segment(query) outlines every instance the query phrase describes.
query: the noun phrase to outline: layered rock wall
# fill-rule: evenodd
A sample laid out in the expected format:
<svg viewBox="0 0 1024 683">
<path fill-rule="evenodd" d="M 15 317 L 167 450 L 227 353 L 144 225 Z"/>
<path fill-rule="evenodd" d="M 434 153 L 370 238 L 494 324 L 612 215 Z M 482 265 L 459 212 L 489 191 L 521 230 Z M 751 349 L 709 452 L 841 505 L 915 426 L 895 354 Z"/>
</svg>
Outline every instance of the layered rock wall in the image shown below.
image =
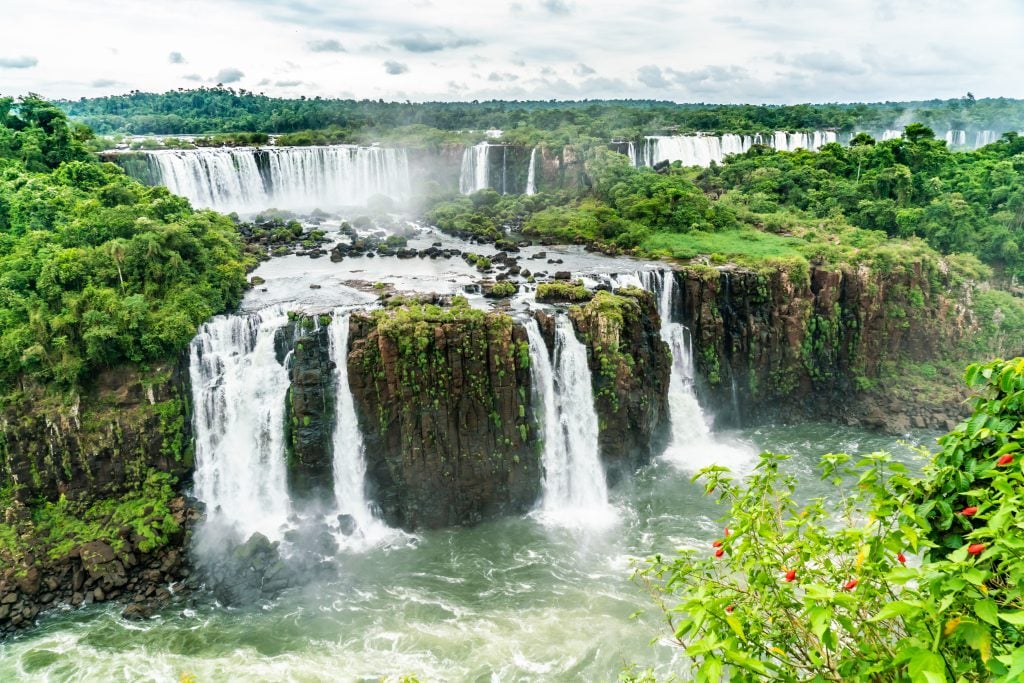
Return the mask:
<svg viewBox="0 0 1024 683">
<path fill-rule="evenodd" d="M 407 311 L 352 315 L 350 326 L 349 376 L 369 461 L 367 476 L 373 497 L 388 522 L 405 528 L 436 527 L 480 521 L 485 518 L 522 513 L 531 508 L 540 492 L 541 468 L 538 433 L 532 417 L 529 358 L 525 335 L 507 315 L 467 311 L 453 316 L 446 312 L 410 315 Z"/>
<path fill-rule="evenodd" d="M 898 432 L 912 427 L 945 429 L 962 414 L 958 377 L 939 378 L 935 385 L 944 391 L 912 397 L 890 389 L 903 378 L 887 376 L 902 363 L 923 363 L 949 357 L 960 341 L 974 329 L 968 289 L 955 284 L 950 276 L 925 262 L 915 262 L 882 273 L 863 268 L 811 268 L 808 273 L 780 270 L 758 272 L 734 268 L 684 267 L 676 275 L 680 290 L 677 313 L 694 334 L 696 362 L 702 382 L 702 397 L 722 424 L 828 419 Z"/>
</svg>

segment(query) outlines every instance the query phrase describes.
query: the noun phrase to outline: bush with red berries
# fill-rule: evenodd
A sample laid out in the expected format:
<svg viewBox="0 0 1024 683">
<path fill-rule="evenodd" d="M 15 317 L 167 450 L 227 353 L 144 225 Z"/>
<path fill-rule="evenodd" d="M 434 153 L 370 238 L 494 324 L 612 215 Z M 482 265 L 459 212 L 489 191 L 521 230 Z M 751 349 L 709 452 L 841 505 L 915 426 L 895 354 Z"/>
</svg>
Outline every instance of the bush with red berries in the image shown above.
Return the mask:
<svg viewBox="0 0 1024 683">
<path fill-rule="evenodd" d="M 1024 509 L 1024 358 L 969 367 L 965 378 L 977 393 L 972 416 L 939 441 L 942 449 L 918 478 L 884 452 L 859 458 L 830 454 L 821 459 L 825 479 L 838 486 L 835 498 L 798 503 L 795 479 L 784 472 L 785 456 L 764 452 L 754 473 L 740 482 L 722 467 L 708 467 L 697 476 L 731 508 L 726 520 L 731 531 L 714 544 L 714 550 L 690 549 L 674 557 L 655 556 L 634 575 L 663 608 L 673 639 L 685 652 L 683 678 L 699 681 L 917 681 L 1024 681 Z"/>
</svg>

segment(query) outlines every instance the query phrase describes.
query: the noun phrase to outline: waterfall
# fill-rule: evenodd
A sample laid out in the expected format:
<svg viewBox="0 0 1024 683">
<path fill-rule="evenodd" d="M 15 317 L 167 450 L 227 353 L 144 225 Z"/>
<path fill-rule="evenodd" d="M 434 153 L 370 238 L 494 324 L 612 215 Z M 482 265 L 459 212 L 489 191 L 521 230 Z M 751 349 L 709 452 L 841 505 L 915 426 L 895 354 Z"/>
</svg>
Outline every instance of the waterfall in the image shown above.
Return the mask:
<svg viewBox="0 0 1024 683">
<path fill-rule="evenodd" d="M 543 454 L 544 482 L 541 514 L 545 518 L 561 525 L 607 523 L 611 518 L 605 477 L 599 454 L 598 425 L 585 346 L 576 337 L 572 324 L 564 314 L 556 316 L 554 364 L 549 360 L 548 351 L 536 320 L 530 318 L 525 323 L 529 345 L 532 377 L 539 406 L 538 412 L 543 428 Z"/>
<path fill-rule="evenodd" d="M 302 210 L 363 205 L 374 195 L 385 195 L 401 201 L 411 195 L 407 153 L 401 149 L 332 145 L 322 146 L 254 149 L 250 148 L 212 148 L 189 150 L 165 150 L 146 152 L 155 179 L 175 194 L 186 196 L 194 206 L 228 212 L 254 213 L 267 208 Z"/>
<path fill-rule="evenodd" d="M 991 130 L 980 130 L 975 132 L 974 148 L 977 149 L 995 142 L 1001 138 L 1001 135 L 995 131 Z"/>
<path fill-rule="evenodd" d="M 674 270 L 659 271 L 641 271 L 638 275 L 645 288 L 657 298 L 661 323 L 660 337 L 669 347 L 672 357 L 668 402 L 672 438 L 663 457 L 682 469 L 695 471 L 712 464 L 727 466 L 735 470 L 740 469 L 748 463 L 754 454 L 747 447 L 715 437 L 712 432 L 709 419 L 701 408 L 695 389 L 695 369 L 692 334 L 685 326 L 673 320 L 676 291 Z"/>
<path fill-rule="evenodd" d="M 502 145 L 502 194 L 507 194 L 507 154 L 508 146 Z"/>
<path fill-rule="evenodd" d="M 349 515 L 355 524 L 354 534 L 341 542 L 351 544 L 354 540 L 368 546 L 381 540 L 391 530 L 375 516 L 365 493 L 366 462 L 364 455 L 364 446 L 356 415 L 354 398 L 350 388 L 347 362 L 349 341 L 350 317 L 344 309 L 336 309 L 329 327 L 329 348 L 330 356 L 336 367 L 335 412 L 335 423 L 332 435 L 334 490 L 337 508 L 335 514 Z"/>
<path fill-rule="evenodd" d="M 464 150 L 461 165 L 459 186 L 461 194 L 471 194 L 482 189 L 489 187 L 489 154 L 490 144 L 484 141 L 472 147 L 468 147 Z"/>
<path fill-rule="evenodd" d="M 636 144 L 632 140 L 627 142 L 627 154 L 631 162 L 634 167 L 639 167 L 642 165 L 642 161 L 637 152 Z"/>
<path fill-rule="evenodd" d="M 672 162 L 679 161 L 684 166 L 697 166 L 708 167 L 712 162 L 721 163 L 727 155 L 746 153 L 754 144 L 766 144 L 777 150 L 791 152 L 800 148 L 816 151 L 824 145 L 839 140 L 835 131 L 815 131 L 811 133 L 778 131 L 766 137 L 760 134 L 750 135 L 724 134 L 720 136 L 703 134 L 668 136 L 649 136 L 645 138 L 643 159 L 638 159 L 636 165 L 651 166 L 664 161 Z"/>
<path fill-rule="evenodd" d="M 190 345 L 190 372 L 194 410 L 194 429 L 196 449 L 195 490 L 197 498 L 206 503 L 209 518 L 219 518 L 247 537 L 257 531 L 272 539 L 279 538 L 291 510 L 287 485 L 284 430 L 286 396 L 289 386 L 289 377 L 284 363 L 278 361 L 275 348 L 275 333 L 287 323 L 287 313 L 276 307 L 248 316 L 219 316 L 204 324 Z"/>
<path fill-rule="evenodd" d="M 527 184 L 525 194 L 528 195 L 532 195 L 536 194 L 536 173 L 537 151 L 537 147 L 534 147 L 531 152 L 528 171 Z"/>
</svg>

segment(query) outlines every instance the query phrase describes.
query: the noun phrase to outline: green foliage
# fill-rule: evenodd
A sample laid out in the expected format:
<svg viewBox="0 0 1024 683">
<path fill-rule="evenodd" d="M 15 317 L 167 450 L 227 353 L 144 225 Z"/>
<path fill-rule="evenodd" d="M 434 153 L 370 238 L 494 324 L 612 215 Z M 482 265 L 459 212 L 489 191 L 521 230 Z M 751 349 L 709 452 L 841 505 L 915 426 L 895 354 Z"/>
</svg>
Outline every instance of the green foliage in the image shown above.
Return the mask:
<svg viewBox="0 0 1024 683">
<path fill-rule="evenodd" d="M 1024 357 L 1005 362 L 999 361 L 969 367 L 964 378 L 974 391 L 972 417 L 938 440 L 943 449 L 936 456 L 932 473 L 920 493 L 920 514 L 928 519 L 932 538 L 939 546 L 932 553 L 941 556 L 964 545 L 967 539 L 985 539 L 986 535 L 979 532 L 980 522 L 993 517 L 988 526 L 992 532 L 1001 532 L 1013 516 L 1023 491 L 1017 477 L 1007 477 L 1007 471 L 1013 469 L 1020 474 L 1021 462 L 1018 456 L 1024 444 Z M 968 517 L 954 513 L 969 506 L 979 506 L 979 515 Z M 994 466 L 1001 456 L 1013 456 L 1011 468 Z"/>
<path fill-rule="evenodd" d="M 509 297 L 515 295 L 518 290 L 517 286 L 510 282 L 502 281 L 494 284 L 490 291 L 491 295 L 498 297 Z"/>
<path fill-rule="evenodd" d="M 575 303 L 589 301 L 595 294 L 589 290 L 581 282 L 575 283 L 563 282 L 539 283 L 536 293 L 536 301 L 541 302 L 570 302 Z"/>
<path fill-rule="evenodd" d="M 61 102 L 65 110 L 100 133 L 202 134 L 211 132 L 258 131 L 310 134 L 327 131 L 331 140 L 347 140 L 347 130 L 355 136 L 381 131 L 407 131 L 420 140 L 425 130 L 442 140 L 460 139 L 456 131 L 502 129 L 504 143 L 527 145 L 593 138 L 607 141 L 614 138 L 634 139 L 645 134 L 704 132 L 763 133 L 777 130 L 804 131 L 831 128 L 843 131 L 892 129 L 909 115 L 936 130 L 949 128 L 1024 130 L 1024 107 L 1018 100 L 965 98 L 911 102 L 798 105 L 745 105 L 687 104 L 647 100 L 431 102 L 421 104 L 315 98 L 280 99 L 241 89 L 221 87 L 175 90 L 160 94 L 135 91 L 125 95 Z"/>
<path fill-rule="evenodd" d="M 186 201 L 160 188 L 142 186 L 111 164 L 95 163 L 82 154 L 60 110 L 26 97 L 19 106 L 20 119 L 9 114 L 0 128 L 0 386 L 24 376 L 72 387 L 96 369 L 125 361 L 135 363 L 166 359 L 186 346 L 202 321 L 235 305 L 240 299 L 251 258 L 244 256 L 232 220 L 209 212 L 193 212 Z M 38 125 L 24 121 L 29 114 L 46 122 Z"/>
<path fill-rule="evenodd" d="M 179 527 L 170 510 L 170 504 L 174 496 L 175 478 L 169 474 L 150 470 L 139 487 L 118 498 L 111 497 L 92 502 L 70 500 L 62 495 L 57 501 L 45 501 L 29 506 L 28 517 L 13 523 L 0 523 L 0 556 L 13 563 L 21 562 L 43 550 L 49 559 L 60 559 L 82 544 L 93 541 L 104 541 L 119 551 L 124 545 L 123 529 L 127 528 L 139 538 L 139 548 L 144 552 L 149 552 L 167 543 L 170 536 L 178 531 Z M 11 510 L 13 506 L 9 502 L 3 509 Z"/>
<path fill-rule="evenodd" d="M 890 237 L 922 237 L 933 249 L 946 254 L 969 252 L 987 263 L 1019 274 L 1024 273 L 1024 191 L 1022 183 L 1024 139 L 1012 132 L 996 143 L 972 152 L 952 152 L 927 129 L 914 123 L 900 139 L 846 147 L 836 144 L 827 145 L 818 152 L 771 152 L 758 148 L 730 158 L 725 164 L 700 171 L 695 182 L 707 192 L 726 194 L 723 199 L 757 215 L 787 215 L 790 221 L 805 222 L 816 219 L 841 220 L 859 228 L 881 232 Z"/>
<path fill-rule="evenodd" d="M 723 536 L 713 545 L 713 556 L 689 548 L 673 559 L 656 556 L 634 576 L 663 608 L 674 641 L 684 650 L 694 681 L 788 681 L 1018 681 L 1024 673 L 1024 604 L 1018 582 L 1024 574 L 1024 527 L 1017 522 L 1024 504 L 1024 478 L 1019 454 L 1024 435 L 1024 358 L 968 368 L 967 382 L 980 391 L 972 418 L 939 441 L 943 449 L 920 478 L 880 452 L 858 459 L 829 454 L 822 459 L 823 477 L 837 487 L 835 496 L 799 503 L 793 476 L 785 473 L 787 457 L 765 452 L 752 476 L 737 482 L 723 467 L 708 467 L 696 476 L 730 508 Z"/>
</svg>

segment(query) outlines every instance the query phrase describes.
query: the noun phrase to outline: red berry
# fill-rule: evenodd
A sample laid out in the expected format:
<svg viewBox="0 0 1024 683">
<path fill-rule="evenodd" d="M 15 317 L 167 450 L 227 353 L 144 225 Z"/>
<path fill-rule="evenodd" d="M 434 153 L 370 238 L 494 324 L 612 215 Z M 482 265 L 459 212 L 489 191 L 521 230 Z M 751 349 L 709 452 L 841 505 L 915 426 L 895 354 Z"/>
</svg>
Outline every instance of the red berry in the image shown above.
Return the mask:
<svg viewBox="0 0 1024 683">
<path fill-rule="evenodd" d="M 727 613 L 732 613 L 734 610 L 734 606 L 732 605 L 730 605 L 726 607 L 725 610 Z"/>
<path fill-rule="evenodd" d="M 724 554 L 724 550 L 720 548 L 719 548 L 714 554 L 716 558 L 721 558 Z"/>
<path fill-rule="evenodd" d="M 985 548 L 985 544 L 977 543 L 969 546 L 967 552 L 971 555 L 980 555 Z"/>
<path fill-rule="evenodd" d="M 796 577 L 796 573 L 797 573 L 795 569 L 791 569 L 786 572 L 785 577 L 786 582 L 790 582 L 794 581 Z"/>
<path fill-rule="evenodd" d="M 730 534 L 730 529 L 727 527 L 726 526 L 724 530 L 724 534 L 727 538 Z"/>
<path fill-rule="evenodd" d="M 999 458 L 996 464 L 997 466 L 1001 467 L 1012 463 L 1015 457 L 1011 454 L 1005 454 Z"/>
<path fill-rule="evenodd" d="M 970 517 L 976 514 L 979 509 L 975 506 L 969 506 L 964 508 L 961 512 L 962 515 Z"/>
<path fill-rule="evenodd" d="M 896 555 L 898 561 L 902 564 L 906 564 L 906 556 L 901 552 Z"/>
<path fill-rule="evenodd" d="M 720 540 L 716 540 L 712 543 L 712 547 L 717 548 L 721 547 L 722 545 L 722 541 Z"/>
<path fill-rule="evenodd" d="M 858 579 L 850 579 L 844 586 L 844 590 L 850 591 L 858 585 Z"/>
</svg>

